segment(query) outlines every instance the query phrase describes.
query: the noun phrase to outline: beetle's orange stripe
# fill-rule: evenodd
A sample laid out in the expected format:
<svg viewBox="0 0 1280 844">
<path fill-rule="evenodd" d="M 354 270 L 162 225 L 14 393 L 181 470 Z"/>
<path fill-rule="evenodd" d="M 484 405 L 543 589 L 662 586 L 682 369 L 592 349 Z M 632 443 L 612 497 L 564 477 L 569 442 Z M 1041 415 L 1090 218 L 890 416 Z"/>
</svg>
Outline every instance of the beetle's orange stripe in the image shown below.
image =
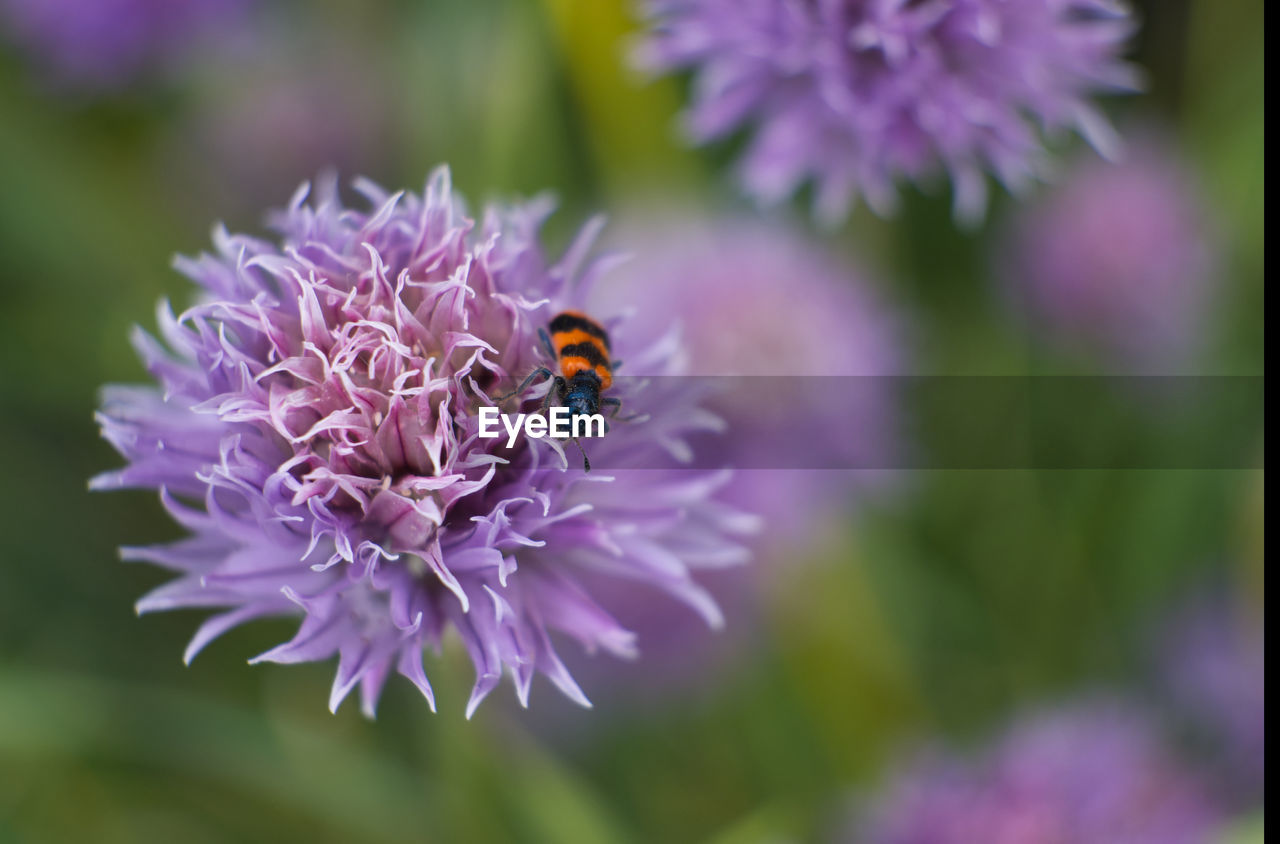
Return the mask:
<svg viewBox="0 0 1280 844">
<path fill-rule="evenodd" d="M 581 329 L 558 332 L 552 335 L 552 342 L 555 352 L 559 355 L 562 349 L 568 346 L 586 342 L 591 344 L 598 348 L 603 356 L 607 359 L 608 355 L 608 349 L 601 339 Z"/>
<path fill-rule="evenodd" d="M 564 357 L 560 361 L 561 374 L 566 378 L 570 378 L 582 371 L 593 369 L 592 365 L 586 358 L 575 356 Z"/>
<path fill-rule="evenodd" d="M 565 378 L 571 378 L 583 371 L 594 371 L 601 381 L 600 390 L 606 390 L 611 386 L 612 380 L 611 372 L 607 366 L 602 364 L 593 367 L 590 361 L 583 357 L 577 356 L 569 356 L 561 359 L 560 363 L 561 373 Z"/>
<path fill-rule="evenodd" d="M 551 320 L 548 329 L 552 334 L 585 331 L 588 335 L 600 339 L 607 350 L 610 345 L 607 332 L 600 324 L 585 314 L 579 311 L 570 310 L 559 314 Z"/>
</svg>

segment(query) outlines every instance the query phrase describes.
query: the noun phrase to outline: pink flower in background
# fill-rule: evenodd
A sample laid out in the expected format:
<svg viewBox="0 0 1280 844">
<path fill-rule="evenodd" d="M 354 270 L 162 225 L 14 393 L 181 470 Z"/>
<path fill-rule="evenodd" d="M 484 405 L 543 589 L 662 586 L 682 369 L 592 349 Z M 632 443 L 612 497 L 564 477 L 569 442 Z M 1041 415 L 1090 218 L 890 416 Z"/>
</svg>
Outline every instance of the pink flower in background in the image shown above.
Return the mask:
<svg viewBox="0 0 1280 844">
<path fill-rule="evenodd" d="M 0 0 L 0 14 L 4 37 L 60 85 L 89 90 L 106 90 L 124 87 L 141 76 L 179 58 L 202 40 L 223 29 L 240 23 L 251 0 Z"/>
<path fill-rule="evenodd" d="M 239 55 L 221 56 L 192 82 L 196 92 L 171 131 L 161 159 L 175 181 L 187 188 L 202 221 L 212 206 L 226 213 L 255 213 L 318 171 L 348 172 L 386 167 L 395 150 L 395 111 L 371 59 L 355 49 L 315 36 L 281 33 L 272 28 L 254 33 L 254 40 Z"/>
<path fill-rule="evenodd" d="M 1108 368 L 1135 374 L 1175 374 L 1188 371 L 1203 342 L 1215 280 L 1214 246 L 1207 211 L 1190 172 L 1166 146 L 1149 138 L 1136 140 L 1121 163 L 1112 164 L 1086 158 L 1064 173 L 1060 184 L 1033 204 L 1012 210 L 1012 219 L 998 262 L 1012 308 L 1034 335 L 1073 351 L 1099 357 Z"/>
<path fill-rule="evenodd" d="M 764 544 L 792 553 L 827 516 L 848 514 L 859 491 L 874 490 L 884 481 L 900 449 L 895 377 L 903 374 L 906 361 L 902 324 L 859 268 L 786 224 L 748 218 L 704 224 L 683 218 L 676 223 L 619 225 L 636 253 L 616 270 L 616 283 L 600 293 L 604 308 L 634 308 L 637 327 L 678 336 L 683 348 L 681 372 L 706 379 L 712 390 L 711 407 L 725 420 L 727 433 L 712 444 L 716 456 L 740 472 L 730 495 L 748 511 L 768 514 L 769 532 Z"/>
</svg>

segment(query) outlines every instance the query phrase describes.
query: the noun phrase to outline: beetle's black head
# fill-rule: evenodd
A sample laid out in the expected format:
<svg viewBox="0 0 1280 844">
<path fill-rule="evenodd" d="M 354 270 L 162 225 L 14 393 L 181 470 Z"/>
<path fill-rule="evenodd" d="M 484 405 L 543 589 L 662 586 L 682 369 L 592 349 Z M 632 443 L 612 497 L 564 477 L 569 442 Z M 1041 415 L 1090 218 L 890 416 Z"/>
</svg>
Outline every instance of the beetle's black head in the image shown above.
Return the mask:
<svg viewBox="0 0 1280 844">
<path fill-rule="evenodd" d="M 561 398 L 564 405 L 569 408 L 571 417 L 582 415 L 593 415 L 599 413 L 600 392 L 601 380 L 597 374 L 589 370 L 584 370 L 579 372 L 565 382 L 565 386 Z"/>
</svg>

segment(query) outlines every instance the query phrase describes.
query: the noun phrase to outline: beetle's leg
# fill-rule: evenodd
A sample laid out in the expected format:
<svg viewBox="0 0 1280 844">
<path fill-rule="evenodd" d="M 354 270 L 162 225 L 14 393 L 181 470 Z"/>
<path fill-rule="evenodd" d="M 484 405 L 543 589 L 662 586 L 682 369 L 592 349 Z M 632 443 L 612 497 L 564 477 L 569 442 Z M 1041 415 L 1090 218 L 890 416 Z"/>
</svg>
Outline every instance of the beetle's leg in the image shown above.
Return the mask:
<svg viewBox="0 0 1280 844">
<path fill-rule="evenodd" d="M 617 417 L 622 407 L 622 399 L 615 397 L 607 397 L 600 400 L 601 407 L 607 406 L 612 408 L 612 412 L 607 415 L 611 419 L 616 419 L 622 422 L 631 422 L 639 420 L 647 420 L 649 415 L 641 413 L 632 413 L 625 417 Z M 609 429 L 607 419 L 606 421 L 606 434 Z"/>
<path fill-rule="evenodd" d="M 553 373 L 547 367 L 540 367 L 528 375 L 521 384 L 513 391 L 500 397 L 494 399 L 495 402 L 500 403 L 518 394 L 522 393 L 529 384 L 537 377 L 552 377 Z M 554 376 L 558 381 L 560 376 Z"/>
<path fill-rule="evenodd" d="M 558 397 L 562 403 L 567 389 L 567 382 L 561 375 L 554 375 L 553 388 L 548 391 L 543 401 L 542 408 L 544 412 L 548 408 L 553 397 Z"/>
</svg>

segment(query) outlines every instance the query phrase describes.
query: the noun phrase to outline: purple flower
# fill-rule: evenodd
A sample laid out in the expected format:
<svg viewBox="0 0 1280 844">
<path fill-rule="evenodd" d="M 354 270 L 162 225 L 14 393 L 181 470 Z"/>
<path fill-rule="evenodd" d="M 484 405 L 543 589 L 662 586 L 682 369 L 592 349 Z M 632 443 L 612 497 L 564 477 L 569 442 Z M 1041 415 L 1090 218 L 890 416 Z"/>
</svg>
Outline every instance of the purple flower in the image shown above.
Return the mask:
<svg viewBox="0 0 1280 844">
<path fill-rule="evenodd" d="M 250 0 L 0 0 L 0 15 L 10 40 L 60 84 L 87 89 L 109 89 L 119 87 L 190 49 L 199 37 L 213 28 L 238 19 Z"/>
<path fill-rule="evenodd" d="M 1210 841 L 1217 815 L 1194 778 L 1179 767 L 1167 754 L 1140 714 L 1117 705 L 1095 704 L 1033 718 L 1014 726 L 992 749 L 978 759 L 965 760 L 945 755 L 922 757 L 892 782 L 850 839 L 869 844 L 1072 844 L 1076 842 L 1124 842 L 1128 844 L 1187 844 Z"/>
<path fill-rule="evenodd" d="M 178 260 L 177 267 L 203 288 L 200 302 L 176 318 L 162 305 L 158 322 L 168 348 L 139 330 L 134 343 L 162 388 L 108 387 L 99 418 L 105 435 L 130 465 L 94 479 L 93 488 L 158 488 L 166 508 L 192 535 L 171 545 L 124 549 L 124 557 L 166 565 L 180 576 L 141 599 L 138 612 L 192 607 L 221 609 L 202 624 L 186 651 L 187 660 L 229 628 L 263 615 L 302 614 L 295 638 L 252 659 L 287 663 L 338 658 L 331 709 L 359 684 L 363 710 L 370 715 L 391 671 L 405 675 L 432 701 L 422 657 L 452 626 L 477 668 L 468 715 L 509 670 L 522 704 L 538 671 L 579 704 L 588 702 L 552 647 L 552 633 L 621 657 L 634 655 L 636 638 L 597 603 L 584 585 L 586 576 L 615 578 L 677 598 L 717 627 L 721 613 L 692 572 L 740 563 L 746 552 L 728 536 L 748 530 L 751 522 L 717 500 L 726 474 L 688 468 L 672 457 L 705 419 L 678 381 L 649 386 L 621 377 L 613 393 L 651 418 L 585 444 L 598 467 L 589 474 L 553 440 L 479 439 L 477 409 L 543 363 L 535 333 L 557 310 L 578 303 L 605 264 L 585 259 L 597 226 L 588 226 L 559 263 L 549 266 L 535 240 L 549 202 L 487 209 L 479 226 L 468 219 L 442 168 L 432 176 L 422 197 L 356 182 L 371 211 L 343 207 L 334 184 L 322 184 L 309 206 L 305 187 L 274 220 L 280 244 L 215 230 L 216 254 Z M 658 369 L 664 350 L 640 335 L 618 333 L 616 352 Z"/>
<path fill-rule="evenodd" d="M 1250 805 L 1263 796 L 1265 772 L 1265 668 L 1264 625 L 1260 606 L 1255 615 L 1225 599 L 1207 600 L 1181 613 L 1167 641 L 1162 663 L 1170 699 L 1204 739 L 1225 800 Z"/>
<path fill-rule="evenodd" d="M 828 222 L 842 219 L 860 195 L 880 215 L 895 210 L 898 180 L 921 181 L 940 169 L 950 173 L 958 217 L 980 217 L 986 205 L 985 171 L 993 172 L 1010 190 L 1021 190 L 1045 168 L 1041 130 L 1076 129 L 1105 153 L 1116 145 L 1109 125 L 1087 99 L 1094 91 L 1130 91 L 1138 87 L 1134 70 L 1117 58 L 1136 25 L 1126 6 L 1117 0 L 831 0 L 647 0 L 653 33 L 640 49 L 639 62 L 651 71 L 694 69 L 693 102 L 685 123 L 695 142 L 708 142 L 750 125 L 755 131 L 741 163 L 741 178 L 748 192 L 765 202 L 781 201 L 809 179 L 815 184 L 815 211 Z"/>
<path fill-rule="evenodd" d="M 1147 138 L 1130 148 L 1123 162 L 1114 164 L 1093 160 L 1081 162 L 1065 176 L 1062 184 L 1016 216 L 1006 237 L 1001 269 L 1013 310 L 1036 333 L 1069 350 L 1099 356 L 1126 371 L 1162 374 L 1182 372 L 1202 341 L 1206 307 L 1213 275 L 1213 249 L 1203 205 L 1186 168 L 1159 142 Z"/>
</svg>

